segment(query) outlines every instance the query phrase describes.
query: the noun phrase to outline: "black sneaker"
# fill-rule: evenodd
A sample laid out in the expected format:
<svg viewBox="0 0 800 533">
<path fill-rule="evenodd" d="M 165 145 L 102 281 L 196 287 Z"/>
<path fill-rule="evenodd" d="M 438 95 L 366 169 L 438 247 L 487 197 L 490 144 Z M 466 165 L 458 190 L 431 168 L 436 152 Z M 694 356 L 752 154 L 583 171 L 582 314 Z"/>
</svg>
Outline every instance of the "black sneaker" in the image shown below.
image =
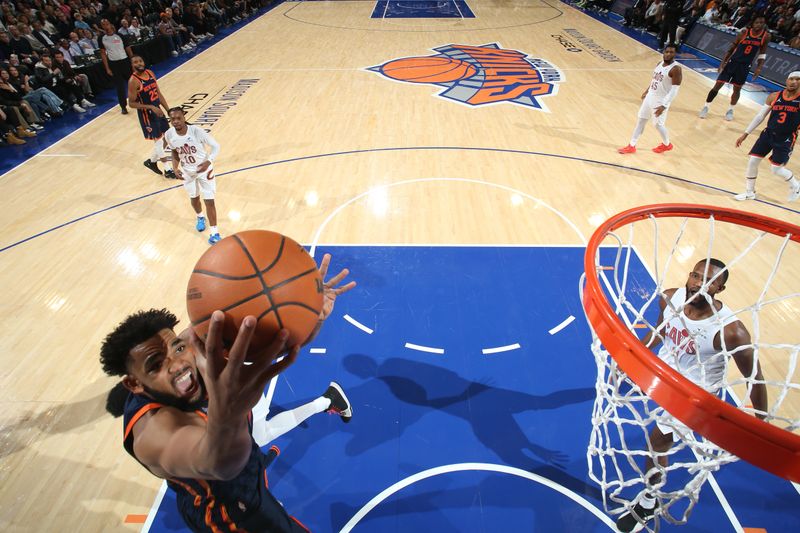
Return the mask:
<svg viewBox="0 0 800 533">
<path fill-rule="evenodd" d="M 178 179 L 178 178 L 174 171 L 170 169 L 166 169 L 168 170 L 165 170 L 164 175 L 167 179 Z"/>
<path fill-rule="evenodd" d="M 637 532 L 644 528 L 646 524 L 654 515 L 658 506 L 657 500 L 652 509 L 646 509 L 639 503 L 635 504 L 632 509 L 622 514 L 616 522 L 617 529 L 621 532 L 628 533 Z"/>
<path fill-rule="evenodd" d="M 343 390 L 339 384 L 335 382 L 331 382 L 328 388 L 322 396 L 331 400 L 331 404 L 327 412 L 333 414 L 339 415 L 345 423 L 349 423 L 352 417 L 352 408 L 350 403 Z"/>
<path fill-rule="evenodd" d="M 121 114 L 126 115 L 128 114 L 128 112 L 127 108 L 123 107 L 121 110 Z"/>
<path fill-rule="evenodd" d="M 153 162 L 148 159 L 143 162 L 143 165 L 155 173 L 159 175 L 162 175 L 162 173 L 158 166 L 156 162 Z"/>
</svg>

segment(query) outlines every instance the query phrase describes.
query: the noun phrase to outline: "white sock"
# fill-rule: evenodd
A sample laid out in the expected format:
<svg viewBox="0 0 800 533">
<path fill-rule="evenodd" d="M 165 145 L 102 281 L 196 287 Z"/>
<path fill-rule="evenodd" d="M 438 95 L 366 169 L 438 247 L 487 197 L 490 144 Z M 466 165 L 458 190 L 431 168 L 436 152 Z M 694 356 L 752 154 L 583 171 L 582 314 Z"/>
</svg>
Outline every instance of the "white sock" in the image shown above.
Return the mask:
<svg viewBox="0 0 800 533">
<path fill-rule="evenodd" d="M 154 163 L 160 160 L 164 159 L 165 156 L 163 146 L 163 141 L 161 139 L 154 141 L 153 149 L 150 156 L 150 161 Z"/>
<path fill-rule="evenodd" d="M 204 218 L 204 214 L 202 213 L 198 213 L 196 214 L 198 219 L 200 219 Z"/>
<path fill-rule="evenodd" d="M 643 508 L 648 509 L 654 509 L 656 501 L 652 496 L 647 493 L 644 493 L 638 502 Z"/>
<path fill-rule="evenodd" d="M 662 125 L 656 124 L 655 127 L 659 133 L 661 135 L 663 144 L 667 146 L 670 144 L 669 135 L 668 131 L 666 127 Z"/>
<path fill-rule="evenodd" d="M 756 177 L 746 177 L 746 189 L 745 189 L 747 193 L 755 193 L 755 189 Z"/>
<path fill-rule="evenodd" d="M 732 112 L 734 109 L 735 104 L 730 104 L 728 110 L 730 112 Z"/>
<path fill-rule="evenodd" d="M 282 412 L 267 420 L 254 417 L 253 436 L 259 446 L 263 446 L 295 428 L 311 416 L 325 411 L 330 405 L 330 399 L 324 397 L 320 397 L 310 402 L 289 411 Z"/>
<path fill-rule="evenodd" d="M 639 118 L 636 125 L 630 141 L 630 146 L 635 146 L 642 134 L 645 126 L 648 120 L 646 119 Z"/>
<path fill-rule="evenodd" d="M 218 232 L 217 226 L 210 226 L 210 232 L 213 236 L 213 234 L 217 234 Z"/>
</svg>

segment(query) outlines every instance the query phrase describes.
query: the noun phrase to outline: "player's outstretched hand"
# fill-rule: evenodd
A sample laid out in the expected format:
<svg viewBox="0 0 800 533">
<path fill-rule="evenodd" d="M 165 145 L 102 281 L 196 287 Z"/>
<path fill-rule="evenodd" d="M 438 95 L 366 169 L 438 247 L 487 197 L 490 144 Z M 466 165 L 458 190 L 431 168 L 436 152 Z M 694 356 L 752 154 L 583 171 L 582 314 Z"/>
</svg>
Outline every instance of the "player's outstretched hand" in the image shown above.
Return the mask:
<svg viewBox="0 0 800 533">
<path fill-rule="evenodd" d="M 324 295 L 323 307 L 319 317 L 320 321 L 324 321 L 332 313 L 336 298 L 340 295 L 349 291 L 356 286 L 356 282 L 352 281 L 339 287 L 338 285 L 349 275 L 349 269 L 345 268 L 329 280 L 325 281 L 331 259 L 331 254 L 325 254 L 320 264 L 319 270 L 320 276 L 323 281 Z"/>
<path fill-rule="evenodd" d="M 737 137 L 736 144 L 735 142 L 737 148 L 741 146 L 741 145 L 747 137 L 748 135 L 747 133 L 743 133 L 738 139 Z"/>
<path fill-rule="evenodd" d="M 252 365 L 245 366 L 244 364 L 257 322 L 254 316 L 245 317 L 227 357 L 223 345 L 222 338 L 225 316 L 221 311 L 215 311 L 211 317 L 209 330 L 204 344 L 192 330 L 190 334 L 191 342 L 194 348 L 198 370 L 202 374 L 209 399 L 209 414 L 224 420 L 244 416 L 255 406 L 261 397 L 267 382 L 291 365 L 297 357 L 299 346 L 291 347 L 283 359 L 276 363 L 276 359 L 287 351 L 288 331 L 284 329 L 278 332 L 270 344 L 258 353 L 251 354 Z"/>
</svg>

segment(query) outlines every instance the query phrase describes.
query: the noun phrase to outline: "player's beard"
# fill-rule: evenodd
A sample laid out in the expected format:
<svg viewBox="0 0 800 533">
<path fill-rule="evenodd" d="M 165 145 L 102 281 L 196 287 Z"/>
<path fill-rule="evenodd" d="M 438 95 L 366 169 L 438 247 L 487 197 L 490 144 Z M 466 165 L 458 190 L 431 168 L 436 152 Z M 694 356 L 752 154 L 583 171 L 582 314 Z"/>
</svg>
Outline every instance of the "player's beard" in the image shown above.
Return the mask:
<svg viewBox="0 0 800 533">
<path fill-rule="evenodd" d="M 193 411 L 205 406 L 207 402 L 207 396 L 202 376 L 198 371 L 197 376 L 198 385 L 200 392 L 200 399 L 196 401 L 191 401 L 169 394 L 157 391 L 143 384 L 144 392 L 155 401 L 164 405 L 174 407 L 183 411 Z"/>
<path fill-rule="evenodd" d="M 687 285 L 686 290 L 686 303 L 690 305 L 696 309 L 700 310 L 704 309 L 709 306 L 709 302 L 707 301 L 705 296 L 702 294 L 702 290 L 697 290 L 693 294 Z"/>
</svg>

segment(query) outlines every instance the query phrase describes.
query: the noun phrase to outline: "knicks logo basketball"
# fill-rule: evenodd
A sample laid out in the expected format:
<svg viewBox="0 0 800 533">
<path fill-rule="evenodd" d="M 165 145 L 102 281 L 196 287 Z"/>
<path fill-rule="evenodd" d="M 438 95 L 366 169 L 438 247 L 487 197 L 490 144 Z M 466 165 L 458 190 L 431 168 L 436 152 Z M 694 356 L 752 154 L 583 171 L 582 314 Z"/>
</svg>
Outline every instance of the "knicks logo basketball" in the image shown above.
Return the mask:
<svg viewBox="0 0 800 533">
<path fill-rule="evenodd" d="M 506 102 L 549 111 L 540 99 L 557 94 L 557 84 L 565 79 L 559 69 L 544 59 L 528 57 L 525 53 L 500 47 L 497 43 L 477 46 L 452 44 L 432 49 L 438 54 L 427 56 L 398 58 L 367 69 L 399 82 L 431 84 L 443 87 L 438 96 L 472 106 L 478 106 Z"/>
</svg>

